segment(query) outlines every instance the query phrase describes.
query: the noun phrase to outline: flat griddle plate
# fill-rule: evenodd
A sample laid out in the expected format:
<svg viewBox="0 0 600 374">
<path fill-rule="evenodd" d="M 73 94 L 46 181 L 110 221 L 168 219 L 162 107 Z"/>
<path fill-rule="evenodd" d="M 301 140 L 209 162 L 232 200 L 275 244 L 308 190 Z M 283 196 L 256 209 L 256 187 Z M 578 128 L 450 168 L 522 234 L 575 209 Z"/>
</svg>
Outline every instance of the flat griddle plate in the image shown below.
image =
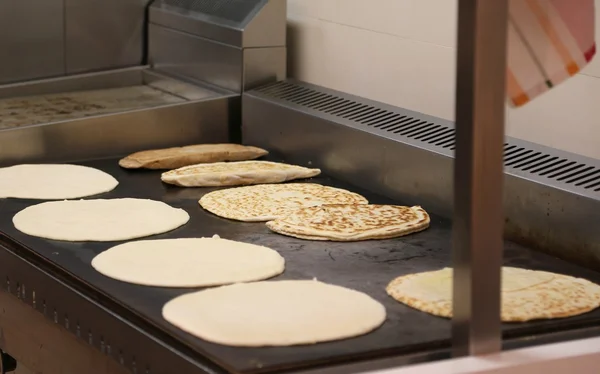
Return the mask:
<svg viewBox="0 0 600 374">
<path fill-rule="evenodd" d="M 236 348 L 207 343 L 171 326 L 161 317 L 161 307 L 171 298 L 194 290 L 145 287 L 119 282 L 97 273 L 90 265 L 93 256 L 121 242 L 105 243 L 71 243 L 46 240 L 28 236 L 17 231 L 12 224 L 12 216 L 19 211 L 38 202 L 12 199 L 0 200 L 0 228 L 5 240 L 13 241 L 57 265 L 88 285 L 93 287 L 106 297 L 105 303 L 116 302 L 191 348 L 200 355 L 233 372 L 268 372 L 276 370 L 297 368 L 314 364 L 339 362 L 366 357 L 387 356 L 449 346 L 451 321 L 429 315 L 398 303 L 386 295 L 385 286 L 396 276 L 437 269 L 450 265 L 451 222 L 432 216 L 431 229 L 399 239 L 350 243 L 316 242 L 291 238 L 272 233 L 261 223 L 241 223 L 219 218 L 204 211 L 197 205 L 200 196 L 215 189 L 204 188 L 190 189 L 168 186 L 160 182 L 160 171 L 129 171 L 119 168 L 116 159 L 81 163 L 109 172 L 121 182 L 113 192 L 97 196 L 103 198 L 135 197 L 161 200 L 175 207 L 184 208 L 191 216 L 190 222 L 182 228 L 154 238 L 205 237 L 217 234 L 224 238 L 268 246 L 278 251 L 286 259 L 286 272 L 275 279 L 309 279 L 313 278 L 365 292 L 383 303 L 387 309 L 388 316 L 384 326 L 372 333 L 361 337 L 335 342 L 314 345 L 283 348 Z M 600 276 L 596 273 L 512 243 L 505 243 L 505 265 L 558 272 L 583 277 L 600 283 Z M 513 337 L 520 337 L 543 332 L 587 326 L 600 322 L 600 309 L 580 316 L 558 320 L 504 325 L 505 334 Z M 388 200 L 323 176 L 311 181 L 347 189 L 364 194 L 372 203 L 393 203 Z"/>
</svg>

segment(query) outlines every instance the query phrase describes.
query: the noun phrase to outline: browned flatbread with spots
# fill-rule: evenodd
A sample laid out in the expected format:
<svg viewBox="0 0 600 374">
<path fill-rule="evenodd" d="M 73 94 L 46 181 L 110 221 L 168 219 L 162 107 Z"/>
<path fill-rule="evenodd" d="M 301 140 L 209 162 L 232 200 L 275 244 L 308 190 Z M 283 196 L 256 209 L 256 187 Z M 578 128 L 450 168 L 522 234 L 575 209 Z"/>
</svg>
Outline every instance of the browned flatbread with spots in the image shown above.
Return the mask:
<svg viewBox="0 0 600 374">
<path fill-rule="evenodd" d="M 424 230 L 429 226 L 430 220 L 429 216 L 425 210 L 417 206 L 413 207 L 386 205 L 365 205 L 330 204 L 299 209 L 287 215 L 266 223 L 268 228 L 275 232 L 286 235 L 307 240 L 354 241 L 395 238 Z"/>
<path fill-rule="evenodd" d="M 510 267 L 503 267 L 501 294 L 502 299 L 501 312 L 501 319 L 505 322 L 523 322 L 532 320 L 561 318 L 578 315 L 600 307 L 600 286 L 587 280 L 549 272 L 532 270 Z M 452 317 L 452 268 L 445 268 L 440 270 L 406 275 L 394 279 L 386 288 L 387 293 L 398 301 L 421 311 L 435 315 L 448 318 Z"/>
<path fill-rule="evenodd" d="M 289 214 L 295 210 L 306 207 L 337 203 L 348 204 L 367 204 L 368 202 L 363 196 L 346 190 L 310 183 L 290 183 L 286 184 L 268 184 L 227 189 L 210 192 L 202 197 L 199 203 L 204 209 L 218 216 L 234 220 L 250 222 L 259 222 L 270 221 Z"/>
<path fill-rule="evenodd" d="M 215 162 L 252 160 L 268 154 L 266 150 L 260 148 L 235 144 L 202 144 L 162 149 L 148 150 L 134 153 L 120 160 L 119 165 L 124 168 L 131 169 L 145 168 L 148 169 L 175 169 L 190 165 Z"/>
<path fill-rule="evenodd" d="M 208 187 L 241 186 L 246 185 L 280 183 L 297 179 L 308 178 L 319 175 L 321 171 L 318 169 L 312 169 L 299 166 L 267 161 L 258 161 L 223 162 L 193 165 L 162 173 L 161 180 L 166 183 L 184 187 Z"/>
</svg>

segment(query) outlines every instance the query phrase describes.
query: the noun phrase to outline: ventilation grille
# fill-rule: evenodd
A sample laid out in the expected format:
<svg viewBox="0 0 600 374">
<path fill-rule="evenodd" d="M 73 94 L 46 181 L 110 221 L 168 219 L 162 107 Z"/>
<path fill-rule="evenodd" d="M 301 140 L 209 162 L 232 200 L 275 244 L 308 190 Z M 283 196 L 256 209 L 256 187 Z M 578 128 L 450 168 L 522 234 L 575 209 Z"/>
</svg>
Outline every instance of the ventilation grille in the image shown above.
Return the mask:
<svg viewBox="0 0 600 374">
<path fill-rule="evenodd" d="M 246 19 L 261 2 L 261 0 L 161 0 L 160 5 L 164 5 L 188 12 L 199 13 L 238 23 L 243 23 Z"/>
<path fill-rule="evenodd" d="M 326 92 L 289 82 L 278 82 L 255 90 L 264 95 L 344 120 L 370 127 L 373 131 L 382 132 L 395 137 L 404 137 L 447 152 L 455 150 L 455 130 L 452 125 L 444 124 L 438 124 L 430 120 L 425 120 L 412 113 L 403 113 L 399 110 L 385 109 L 375 104 L 367 104 L 359 99 L 345 98 L 337 94 Z M 547 178 L 589 191 L 600 192 L 600 167 L 591 165 L 547 153 L 509 143 L 505 143 L 504 154 L 504 161 L 507 168 Z"/>
</svg>

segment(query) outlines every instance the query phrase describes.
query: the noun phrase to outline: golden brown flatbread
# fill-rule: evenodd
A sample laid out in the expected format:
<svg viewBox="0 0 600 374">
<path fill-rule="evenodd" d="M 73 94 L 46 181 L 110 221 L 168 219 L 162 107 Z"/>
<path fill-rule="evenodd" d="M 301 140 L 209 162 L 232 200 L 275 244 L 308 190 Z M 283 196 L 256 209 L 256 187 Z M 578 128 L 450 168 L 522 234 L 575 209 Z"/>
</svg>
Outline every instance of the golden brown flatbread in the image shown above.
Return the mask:
<svg viewBox="0 0 600 374">
<path fill-rule="evenodd" d="M 346 190 L 310 183 L 289 183 L 287 184 L 269 184 L 234 188 L 215 191 L 204 195 L 199 202 L 202 207 L 213 214 L 229 219 L 250 222 L 261 222 L 273 220 L 289 213 L 299 208 L 335 203 L 350 204 L 368 204 L 367 200 L 362 196 Z"/>
<path fill-rule="evenodd" d="M 287 215 L 266 223 L 268 228 L 277 233 L 308 240 L 353 241 L 376 239 L 385 239 L 397 237 L 424 230 L 429 227 L 430 219 L 426 211 L 418 206 L 412 207 L 385 205 L 332 204 L 298 209 Z"/>
<path fill-rule="evenodd" d="M 192 165 L 163 173 L 161 177 L 162 181 L 166 183 L 184 187 L 217 187 L 280 183 L 297 179 L 309 178 L 319 175 L 321 171 L 318 169 L 311 169 L 303 167 L 281 163 L 265 161 L 240 161 L 238 162 L 226 162 Z"/>
<path fill-rule="evenodd" d="M 124 168 L 131 169 L 145 168 L 148 169 L 175 169 L 186 166 L 196 164 L 229 161 L 242 161 L 256 159 L 269 153 L 266 150 L 255 147 L 236 144 L 202 144 L 162 149 L 148 150 L 134 153 L 120 160 L 119 165 Z"/>
<path fill-rule="evenodd" d="M 584 279 L 542 271 L 537 271 L 511 267 L 502 267 L 502 304 L 501 317 L 503 322 L 523 322 L 531 320 L 563 318 L 586 313 L 600 306 L 600 286 Z M 434 315 L 448 318 L 452 317 L 452 268 L 445 268 L 440 270 L 407 275 L 396 278 L 386 288 L 387 293 L 398 301 L 414 308 Z"/>
</svg>

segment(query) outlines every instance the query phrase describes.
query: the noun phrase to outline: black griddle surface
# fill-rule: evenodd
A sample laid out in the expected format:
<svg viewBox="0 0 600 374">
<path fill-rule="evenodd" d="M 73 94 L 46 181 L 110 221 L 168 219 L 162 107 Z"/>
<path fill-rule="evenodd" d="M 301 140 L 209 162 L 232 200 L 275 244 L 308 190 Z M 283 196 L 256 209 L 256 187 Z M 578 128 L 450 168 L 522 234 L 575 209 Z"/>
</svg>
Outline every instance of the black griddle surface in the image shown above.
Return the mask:
<svg viewBox="0 0 600 374">
<path fill-rule="evenodd" d="M 354 359 L 402 354 L 450 346 L 450 321 L 412 309 L 397 302 L 386 295 L 385 286 L 395 277 L 406 274 L 438 269 L 450 265 L 451 223 L 433 215 L 430 230 L 398 239 L 349 243 L 318 242 L 295 239 L 270 232 L 263 223 L 242 223 L 219 218 L 203 211 L 197 203 L 202 195 L 215 189 L 202 188 L 190 189 L 173 187 L 161 184 L 159 171 L 129 171 L 119 168 L 116 159 L 82 163 L 108 172 L 119 180 L 120 184 L 114 191 L 96 197 L 101 198 L 135 197 L 161 200 L 175 207 L 184 208 L 191 216 L 189 223 L 183 227 L 166 234 L 153 236 L 152 238 L 202 237 L 217 234 L 224 238 L 268 246 L 278 251 L 286 260 L 285 274 L 273 279 L 309 279 L 313 278 L 365 292 L 384 304 L 388 314 L 385 324 L 373 333 L 364 336 L 341 341 L 314 345 L 279 348 L 235 348 L 208 343 L 183 332 L 167 323 L 161 316 L 161 307 L 171 298 L 195 290 L 148 287 L 129 284 L 110 279 L 96 272 L 90 264 L 94 256 L 119 243 L 72 243 L 46 240 L 22 234 L 13 227 L 12 218 L 15 213 L 40 201 L 8 199 L 0 200 L 0 231 L 14 241 L 52 262 L 80 280 L 152 324 L 190 347 L 200 355 L 233 372 L 266 372 L 284 369 L 291 369 L 314 364 L 340 362 Z M 508 241 L 505 246 L 505 265 L 558 272 L 583 277 L 600 283 L 600 275 L 558 259 L 528 249 Z M 538 333 L 587 326 L 600 322 L 600 309 L 580 316 L 557 320 L 504 325 L 505 336 L 518 338 Z M 363 194 L 373 203 L 394 203 L 389 200 L 349 186 L 327 177 L 320 177 L 310 181 L 352 190 Z"/>
</svg>

